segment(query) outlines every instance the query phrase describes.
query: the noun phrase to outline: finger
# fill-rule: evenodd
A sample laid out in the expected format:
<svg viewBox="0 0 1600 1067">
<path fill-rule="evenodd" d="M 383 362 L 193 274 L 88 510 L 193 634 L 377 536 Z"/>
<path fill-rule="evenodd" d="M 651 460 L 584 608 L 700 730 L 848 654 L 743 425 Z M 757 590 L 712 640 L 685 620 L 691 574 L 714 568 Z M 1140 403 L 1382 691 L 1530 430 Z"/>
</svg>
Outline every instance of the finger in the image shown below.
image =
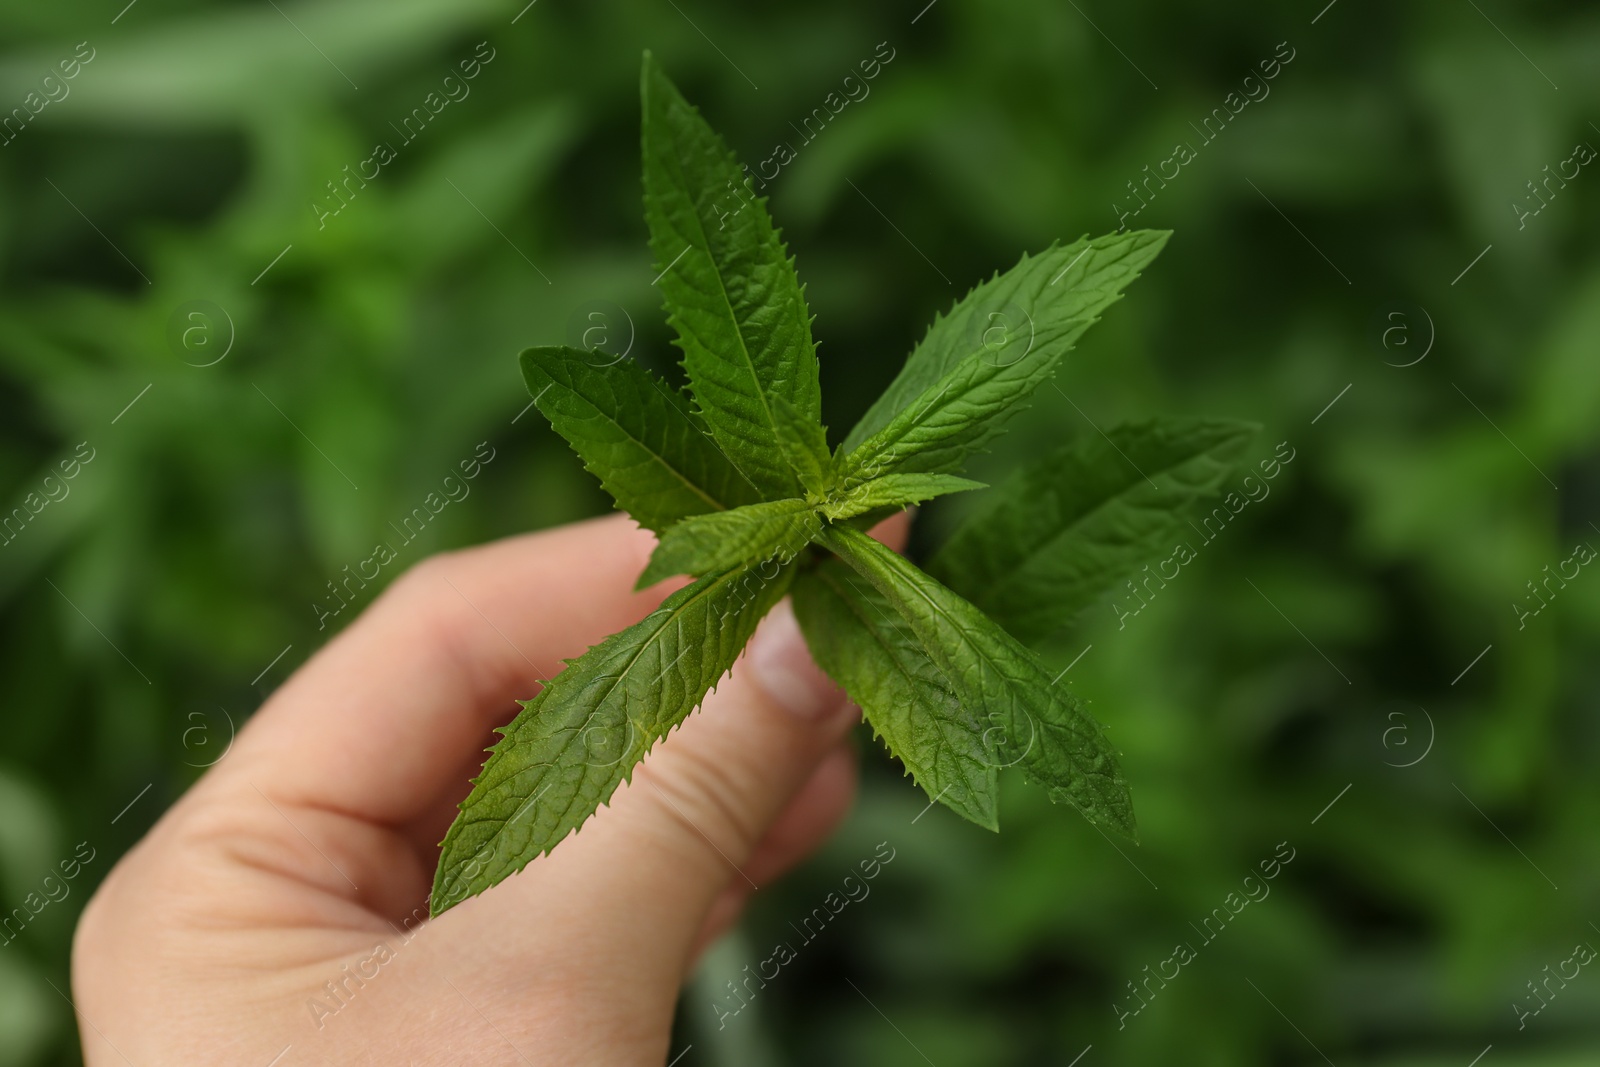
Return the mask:
<svg viewBox="0 0 1600 1067">
<path fill-rule="evenodd" d="M 572 657 L 653 610 L 671 584 L 636 594 L 632 587 L 654 544 L 653 536 L 620 514 L 436 557 L 411 570 L 283 686 L 242 732 L 232 757 L 217 772 L 241 775 L 277 803 L 327 810 L 387 826 L 409 823 L 429 815 L 477 769 L 490 729 L 512 718 L 515 698 L 529 698 Z"/>
<path fill-rule="evenodd" d="M 803 787 L 794 796 L 755 849 L 745 871 L 757 885 L 767 885 L 781 877 L 812 852 L 837 829 L 854 803 L 858 779 L 858 760 L 853 746 L 846 741 L 826 755 Z M 691 950 L 691 960 L 735 923 L 753 892 L 742 879 L 734 878 L 724 888 L 712 906 Z"/>
<path fill-rule="evenodd" d="M 840 690 L 814 666 L 786 601 L 762 622 L 745 656 L 700 709 L 653 750 L 600 814 L 520 874 L 459 905 L 434 921 L 443 951 L 466 954 L 482 963 L 486 987 L 527 998 L 542 969 L 537 962 L 564 951 L 584 952 L 597 983 L 611 981 L 622 995 L 638 996 L 641 1018 L 670 1008 L 670 996 L 680 980 L 714 900 L 733 879 L 754 891 L 752 857 L 771 827 L 859 718 Z"/>
<path fill-rule="evenodd" d="M 827 839 L 849 812 L 855 800 L 859 776 L 857 752 L 847 736 L 844 741 L 828 752 L 805 783 L 781 811 L 753 851 L 747 870 L 758 885 L 770 884 L 786 873 Z M 859 720 L 859 708 L 848 713 L 852 722 Z"/>
</svg>

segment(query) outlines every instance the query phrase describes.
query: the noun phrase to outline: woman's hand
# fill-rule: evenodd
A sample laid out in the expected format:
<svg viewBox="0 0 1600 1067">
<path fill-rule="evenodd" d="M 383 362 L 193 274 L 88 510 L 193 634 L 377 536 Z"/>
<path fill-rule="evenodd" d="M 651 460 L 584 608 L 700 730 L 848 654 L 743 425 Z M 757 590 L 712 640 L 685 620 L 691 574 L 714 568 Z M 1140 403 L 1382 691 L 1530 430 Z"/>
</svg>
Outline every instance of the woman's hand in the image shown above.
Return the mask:
<svg viewBox="0 0 1600 1067">
<path fill-rule="evenodd" d="M 439 556 L 411 570 L 269 699 L 239 736 L 230 754 L 174 805 L 110 874 L 82 915 L 73 953 L 74 994 L 89 1067 L 179 1065 L 664 1063 L 678 988 L 702 947 L 735 920 L 747 896 L 809 853 L 844 816 L 855 794 L 855 761 L 846 736 L 859 715 L 811 662 L 785 601 L 761 626 L 743 660 L 695 714 L 663 741 L 584 828 L 517 876 L 429 921 L 426 906 L 439 843 L 500 725 L 571 657 L 650 612 L 672 585 L 631 591 L 655 541 L 620 515 Z"/>
</svg>

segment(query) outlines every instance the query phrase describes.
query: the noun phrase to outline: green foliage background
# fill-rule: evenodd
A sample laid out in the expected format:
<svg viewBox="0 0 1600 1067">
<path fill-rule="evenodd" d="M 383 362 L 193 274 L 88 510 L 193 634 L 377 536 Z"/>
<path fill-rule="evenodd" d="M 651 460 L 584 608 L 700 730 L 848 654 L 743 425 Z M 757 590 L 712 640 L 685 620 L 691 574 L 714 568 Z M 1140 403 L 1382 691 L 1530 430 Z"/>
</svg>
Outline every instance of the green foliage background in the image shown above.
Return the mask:
<svg viewBox="0 0 1600 1067">
<path fill-rule="evenodd" d="M 656 368 L 672 363 L 640 214 L 636 71 L 647 46 L 752 165 L 886 40 L 896 57 L 782 172 L 771 193 L 817 318 L 827 421 L 841 434 L 887 382 L 936 310 L 1024 250 L 1117 227 L 1113 204 L 1285 40 L 1296 58 L 1136 219 L 1177 236 L 974 475 L 988 478 L 1063 437 L 1153 414 L 1234 416 L 1265 423 L 1251 462 L 1287 440 L 1295 460 L 1135 618 L 1097 604 L 1048 649 L 1124 748 L 1144 841 L 1116 844 L 1024 783 L 1009 781 L 998 837 L 934 809 L 877 754 L 853 819 L 816 861 L 762 898 L 740 934 L 717 948 L 683 1001 L 680 1039 L 695 1064 L 1068 1064 L 1210 1065 L 1322 1063 L 1441 1064 L 1580 1064 L 1600 1050 L 1600 978 L 1584 972 L 1520 1032 L 1512 1003 L 1583 940 L 1600 941 L 1599 730 L 1600 579 L 1584 571 L 1521 630 L 1512 604 L 1583 540 L 1600 546 L 1600 257 L 1594 248 L 1600 181 L 1587 167 L 1520 229 L 1512 203 L 1580 142 L 1600 143 L 1600 13 L 1580 2 L 1201 4 L 941 0 L 890 5 L 609 2 L 424 0 L 281 3 L 113 2 L 0 8 L 0 107 L 9 111 L 84 39 L 96 57 L 0 154 L 0 475 L 10 510 L 82 441 L 96 457 L 0 554 L 0 908 L 12 909 L 82 840 L 97 857 L 0 958 L 0 1067 L 77 1061 L 64 990 L 72 920 L 95 883 L 225 744 L 230 727 L 324 640 L 312 602 L 485 439 L 497 458 L 380 580 L 432 551 L 567 521 L 605 507 L 598 485 L 526 405 L 514 354 L 527 344 L 575 342 L 598 322 Z M 722 1031 L 712 1002 L 885 839 L 897 858 Z M 496 58 L 323 230 L 310 205 L 486 39 Z M 1191 930 L 1285 840 L 1296 859 L 1212 944 Z M 1183 940 L 1199 957 L 1119 1031 L 1116 1005 Z M 229 327 L 174 342 L 182 306 L 201 299 L 225 309 L 235 342 L 215 366 Z M 963 503 L 929 506 L 917 538 L 925 553 Z"/>
</svg>

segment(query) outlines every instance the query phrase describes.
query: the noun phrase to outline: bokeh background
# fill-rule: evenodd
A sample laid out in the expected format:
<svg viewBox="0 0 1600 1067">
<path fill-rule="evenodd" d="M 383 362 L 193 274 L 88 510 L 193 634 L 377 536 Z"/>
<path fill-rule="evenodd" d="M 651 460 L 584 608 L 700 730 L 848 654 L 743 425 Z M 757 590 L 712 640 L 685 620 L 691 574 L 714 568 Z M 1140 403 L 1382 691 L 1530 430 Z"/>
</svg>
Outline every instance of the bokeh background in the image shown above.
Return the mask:
<svg viewBox="0 0 1600 1067">
<path fill-rule="evenodd" d="M 860 808 L 818 858 L 761 901 L 686 991 L 673 1051 L 698 1064 L 1184 1064 L 1577 1065 L 1600 1057 L 1600 976 L 1584 969 L 1535 1016 L 1529 987 L 1600 935 L 1599 577 L 1588 567 L 1538 602 L 1527 587 L 1600 538 L 1600 177 L 1574 148 L 1600 145 L 1600 12 L 1576 0 L 1244 3 L 973 0 L 749 5 L 698 0 L 338 0 L 98 2 L 0 5 L 0 114 L 20 106 L 60 61 L 91 54 L 63 96 L 0 135 L 0 467 L 5 509 L 27 508 L 0 548 L 0 907 L 9 912 L 84 841 L 95 858 L 0 956 L 0 1066 L 77 1063 L 66 973 L 72 922 L 96 881 L 225 747 L 232 730 L 353 611 L 319 631 L 314 601 L 484 440 L 497 457 L 379 582 L 428 554 L 604 510 L 603 493 L 527 404 L 513 357 L 528 343 L 601 343 L 667 371 L 673 365 L 641 219 L 636 90 L 640 51 L 650 47 L 746 161 L 757 163 L 884 43 L 893 60 L 775 179 L 770 200 L 808 286 L 835 440 L 887 382 L 934 312 L 1027 248 L 1116 228 L 1135 181 L 1187 141 L 1198 153 L 1132 223 L 1176 230 L 1169 247 L 980 466 L 989 477 L 1048 443 L 1154 413 L 1258 420 L 1252 463 L 1287 441 L 1294 462 L 1135 619 L 1100 603 L 1043 649 L 1125 749 L 1143 843 L 1113 842 L 1021 781 L 1008 781 L 1000 836 L 933 809 L 868 738 Z M 884 840 L 896 853 L 883 875 L 720 1032 L 712 1002 Z M 398 125 L 482 41 L 494 54 L 479 76 L 325 226 L 312 205 Z M 1213 943 L 1193 929 L 1285 842 L 1295 858 Z M 1194 129 L 1267 58 L 1294 56 L 1210 144 Z M 1131 988 L 1182 942 L 1199 952 L 1136 1016 Z M 925 552 L 957 516 L 959 500 L 925 510 L 916 548 Z"/>
</svg>

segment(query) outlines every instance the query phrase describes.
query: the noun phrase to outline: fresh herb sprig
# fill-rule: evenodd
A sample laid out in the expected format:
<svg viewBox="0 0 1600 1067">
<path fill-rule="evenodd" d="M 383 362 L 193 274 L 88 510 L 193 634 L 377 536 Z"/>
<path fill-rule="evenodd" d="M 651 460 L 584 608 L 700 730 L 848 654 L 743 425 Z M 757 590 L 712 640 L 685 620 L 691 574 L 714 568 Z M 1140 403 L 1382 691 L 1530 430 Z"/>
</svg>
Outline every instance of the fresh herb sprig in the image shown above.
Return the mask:
<svg viewBox="0 0 1600 1067">
<path fill-rule="evenodd" d="M 1118 581 L 1164 553 L 1190 503 L 1215 490 L 1251 426 L 1215 420 L 1162 420 L 1117 427 L 1106 436 L 1067 444 L 1021 469 L 938 550 L 925 571 L 862 532 L 888 513 L 947 493 L 984 488 L 958 474 L 1166 244 L 1167 232 L 1133 231 L 1053 246 L 979 285 L 932 325 L 897 377 L 836 450 L 827 445 L 811 319 L 792 259 L 729 149 L 646 54 L 641 79 L 645 208 L 662 290 L 690 386 L 687 395 L 628 359 L 598 365 L 587 351 L 545 346 L 522 353 L 522 370 L 538 407 L 623 509 L 661 538 L 639 584 L 685 573 L 695 578 L 644 619 L 571 660 L 505 728 L 444 842 L 430 907 L 436 914 L 514 874 L 575 830 L 606 802 L 655 743 L 690 714 L 737 659 L 762 616 L 788 593 L 815 660 L 859 704 L 872 728 L 929 796 L 983 827 L 998 829 L 997 772 L 1015 765 L 1098 826 L 1132 838 L 1137 833 L 1129 790 L 1103 729 L 1029 648 Z M 1021 318 L 1028 329 L 995 333 L 993 323 Z"/>
</svg>

